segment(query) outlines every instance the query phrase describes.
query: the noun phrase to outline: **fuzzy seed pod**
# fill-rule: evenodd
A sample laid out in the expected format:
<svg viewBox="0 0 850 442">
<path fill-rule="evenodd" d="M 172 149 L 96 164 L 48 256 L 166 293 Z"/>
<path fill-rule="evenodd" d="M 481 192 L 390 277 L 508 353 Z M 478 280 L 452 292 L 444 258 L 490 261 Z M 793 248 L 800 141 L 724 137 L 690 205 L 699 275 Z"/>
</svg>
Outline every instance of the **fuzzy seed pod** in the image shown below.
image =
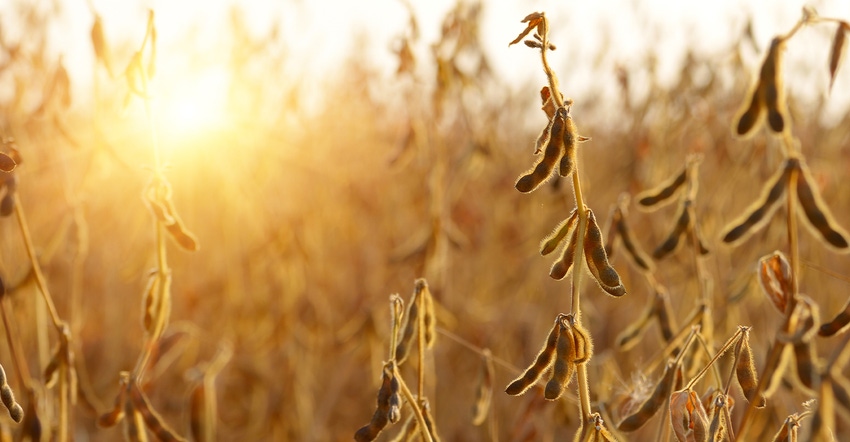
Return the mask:
<svg viewBox="0 0 850 442">
<path fill-rule="evenodd" d="M 389 422 L 390 407 L 390 399 L 392 395 L 392 387 L 393 375 L 391 372 L 391 364 L 386 364 L 382 372 L 382 383 L 377 396 L 377 407 L 370 423 L 358 429 L 353 438 L 358 442 L 366 442 L 374 440 Z"/>
<path fill-rule="evenodd" d="M 6 374 L 4 368 L 0 364 L 0 399 L 9 412 L 10 416 L 16 423 L 20 423 L 24 416 L 23 408 L 17 402 L 14 396 L 13 390 L 11 388 L 8 384 Z"/>
<path fill-rule="evenodd" d="M 418 291 L 415 290 L 408 304 L 408 310 L 402 335 L 397 344 L 395 351 L 395 358 L 398 365 L 403 364 L 407 358 L 413 345 L 413 338 L 418 327 L 418 322 L 419 308 L 417 300 Z"/>
<path fill-rule="evenodd" d="M 578 242 L 578 237 L 579 229 L 574 227 L 567 243 L 563 248 L 562 253 L 558 261 L 554 263 L 550 270 L 550 277 L 557 280 L 561 280 L 569 273 L 574 261 Z"/>
<path fill-rule="evenodd" d="M 541 255 L 546 255 L 554 251 L 563 240 L 576 226 L 577 215 L 577 211 L 574 209 L 568 218 L 564 220 L 548 235 L 541 241 L 540 250 Z"/>
<path fill-rule="evenodd" d="M 556 400 L 562 395 L 567 385 L 570 381 L 575 368 L 576 353 L 576 349 L 571 327 L 562 320 L 559 325 L 560 330 L 556 348 L 555 362 L 553 369 L 553 375 L 546 385 L 545 390 L 545 398 L 549 400 Z"/>
<path fill-rule="evenodd" d="M 550 138 L 542 157 L 533 168 L 522 175 L 518 180 L 515 186 L 520 192 L 527 193 L 533 191 L 550 178 L 557 163 L 564 153 L 563 135 L 565 128 L 566 109 L 560 108 L 556 112 L 552 120 L 550 132 Z"/>
<path fill-rule="evenodd" d="M 565 120 L 565 127 L 563 133 L 563 145 L 564 153 L 560 160 L 559 169 L 559 173 L 561 177 L 568 177 L 575 170 L 576 160 L 576 146 L 579 139 L 576 126 L 571 116 L 567 113 Z"/>
<path fill-rule="evenodd" d="M 511 382 L 505 390 L 507 394 L 516 396 L 525 392 L 533 385 L 552 364 L 555 354 L 559 338 L 562 325 L 563 315 L 559 315 L 556 319 L 544 345 L 532 365 L 528 367 L 520 377 Z"/>
<path fill-rule="evenodd" d="M 677 369 L 677 365 L 672 363 L 668 363 L 662 376 L 650 397 L 646 399 L 639 409 L 634 413 L 622 420 L 618 425 L 618 430 L 626 432 L 634 431 L 642 427 L 658 410 L 668 399 L 672 389 Z"/>
<path fill-rule="evenodd" d="M 416 289 L 422 298 L 423 308 L 423 330 L 425 343 L 427 348 L 432 348 L 436 338 L 436 316 L 433 296 L 428 287 L 428 285 L 425 279 L 418 279 L 416 282 Z"/>
<path fill-rule="evenodd" d="M 752 350 L 749 344 L 749 328 L 745 328 L 737 345 L 735 351 L 737 355 L 736 369 L 736 375 L 745 397 L 749 402 L 753 402 L 758 386 L 758 382 L 757 373 L 753 356 Z M 756 408 L 762 408 L 767 404 L 764 395 L 760 395 L 756 402 Z"/>
<path fill-rule="evenodd" d="M 584 252 L 587 259 L 588 268 L 601 288 L 610 295 L 616 297 L 620 297 L 626 294 L 626 291 L 620 280 L 619 276 L 615 269 L 609 264 L 605 250 L 602 235 L 592 210 L 588 210 L 587 229 L 584 244 Z"/>
</svg>

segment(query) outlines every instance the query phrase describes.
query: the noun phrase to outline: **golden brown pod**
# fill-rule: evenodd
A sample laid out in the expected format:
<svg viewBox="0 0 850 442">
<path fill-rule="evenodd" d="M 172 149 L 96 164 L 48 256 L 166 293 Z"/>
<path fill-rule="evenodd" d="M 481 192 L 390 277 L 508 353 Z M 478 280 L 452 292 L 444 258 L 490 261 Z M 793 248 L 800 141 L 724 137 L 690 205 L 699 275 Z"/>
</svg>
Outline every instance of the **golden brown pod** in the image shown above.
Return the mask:
<svg viewBox="0 0 850 442">
<path fill-rule="evenodd" d="M 767 404 L 764 395 L 760 395 L 756 401 L 755 396 L 758 389 L 758 380 L 756 368 L 751 347 L 749 343 L 749 333 L 750 327 L 742 328 L 743 332 L 736 346 L 735 351 L 737 355 L 736 368 L 736 376 L 746 399 L 750 402 L 755 402 L 756 408 L 762 408 Z"/>
<path fill-rule="evenodd" d="M 532 169 L 524 173 L 518 180 L 515 186 L 520 192 L 527 193 L 533 191 L 550 178 L 555 167 L 564 153 L 563 134 L 565 127 L 566 109 L 560 108 L 556 112 L 552 120 L 552 126 L 550 130 L 550 138 L 543 155 Z"/>
<path fill-rule="evenodd" d="M 561 320 L 559 325 L 560 329 L 556 349 L 555 360 L 553 370 L 553 375 L 546 385 L 544 395 L 547 400 L 554 400 L 560 398 L 571 378 L 575 368 L 576 352 L 576 348 L 575 343 L 570 325 L 565 323 L 565 320 Z"/>
<path fill-rule="evenodd" d="M 841 251 L 846 251 L 850 246 L 847 239 L 847 233 L 841 231 L 833 220 L 830 212 L 817 191 L 811 185 L 814 181 L 811 176 L 807 166 L 802 162 L 798 162 L 797 165 L 799 172 L 797 179 L 797 198 L 804 211 L 806 224 L 809 227 L 824 240 L 827 245 Z"/>
<path fill-rule="evenodd" d="M 843 54 L 846 41 L 846 32 L 850 29 L 850 25 L 847 22 L 841 21 L 837 27 L 834 37 L 832 45 L 830 50 L 829 63 L 830 82 L 829 87 L 830 91 L 831 91 L 835 78 L 836 73 L 840 63 Z"/>
<path fill-rule="evenodd" d="M 781 73 L 782 52 L 784 49 L 784 40 L 778 37 L 773 39 L 767 55 L 761 69 L 759 81 L 764 89 L 764 94 L 765 106 L 767 110 L 767 118 L 770 128 L 775 132 L 779 133 L 783 132 L 785 125 L 785 119 L 783 115 L 785 106 Z"/>
<path fill-rule="evenodd" d="M 616 297 L 620 297 L 626 294 L 626 291 L 617 272 L 610 264 L 606 255 L 601 230 L 592 211 L 588 209 L 588 213 L 586 234 L 584 242 L 584 252 L 586 257 L 589 270 L 601 288 L 610 295 Z"/>
<path fill-rule="evenodd" d="M 550 277 L 557 280 L 563 279 L 570 271 L 574 262 L 578 240 L 579 229 L 574 227 L 567 243 L 563 248 L 561 256 L 553 265 L 550 270 Z"/>
<path fill-rule="evenodd" d="M 538 354 L 533 364 L 527 368 L 521 376 L 510 383 L 506 389 L 506 393 L 510 395 L 518 395 L 523 393 L 529 389 L 553 363 L 561 329 L 561 325 L 564 315 L 558 315 L 543 347 Z"/>
<path fill-rule="evenodd" d="M 568 177 L 575 170 L 576 164 L 576 153 L 578 138 L 579 138 L 576 126 L 568 111 L 565 120 L 565 127 L 563 131 L 563 155 L 560 160 L 559 169 L 559 175 L 562 177 Z"/>
<path fill-rule="evenodd" d="M 393 375 L 391 371 L 391 363 L 384 366 L 382 373 L 382 383 L 377 396 L 377 406 L 370 423 L 357 430 L 354 436 L 355 441 L 360 442 L 367 442 L 375 439 L 389 422 L 390 402 L 390 398 L 392 394 L 392 385 Z"/>
<path fill-rule="evenodd" d="M 675 195 L 683 186 L 686 182 L 688 177 L 688 167 L 685 167 L 680 173 L 673 178 L 661 184 L 657 187 L 641 193 L 636 196 L 638 200 L 639 207 L 650 208 L 660 207 L 660 204 L 666 201 L 671 201 L 671 197 Z"/>
<path fill-rule="evenodd" d="M 652 394 L 643 403 L 636 412 L 628 416 L 619 423 L 617 427 L 619 431 L 629 432 L 637 430 L 652 418 L 658 410 L 669 398 L 673 385 L 678 364 L 668 363 L 662 376 L 659 380 Z"/>
<path fill-rule="evenodd" d="M 818 334 L 821 336 L 831 336 L 845 329 L 850 322 L 850 300 L 849 298 L 842 311 L 835 316 L 831 321 L 821 325 Z"/>
<path fill-rule="evenodd" d="M 563 240 L 576 226 L 577 215 L 578 211 L 574 209 L 571 213 L 569 217 L 564 220 L 548 235 L 541 241 L 540 250 L 541 255 L 546 255 L 554 251 Z"/>
<path fill-rule="evenodd" d="M 762 190 L 760 198 L 752 205 L 744 211 L 744 215 L 732 223 L 733 227 L 724 234 L 723 239 L 724 243 L 737 243 L 762 227 L 779 206 L 778 203 L 781 197 L 785 192 L 791 171 L 795 166 L 796 160 L 788 159 L 784 166 L 773 175 Z"/>
</svg>

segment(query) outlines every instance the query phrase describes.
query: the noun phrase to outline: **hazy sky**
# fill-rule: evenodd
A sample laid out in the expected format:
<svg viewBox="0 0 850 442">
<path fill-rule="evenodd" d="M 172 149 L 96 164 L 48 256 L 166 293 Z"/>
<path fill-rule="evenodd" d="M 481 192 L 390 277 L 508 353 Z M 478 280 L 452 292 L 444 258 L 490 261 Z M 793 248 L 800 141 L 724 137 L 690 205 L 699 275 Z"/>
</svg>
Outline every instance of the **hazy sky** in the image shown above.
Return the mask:
<svg viewBox="0 0 850 442">
<path fill-rule="evenodd" d="M 389 73 L 395 67 L 390 52 L 391 43 L 406 27 L 407 12 L 400 0 L 348 1 L 272 0 L 268 1 L 204 0 L 148 0 L 144 1 L 80 0 L 57 0 L 63 12 L 62 19 L 52 29 L 52 51 L 61 52 L 76 84 L 86 84 L 91 82 L 92 54 L 89 32 L 93 19 L 90 4 L 103 18 L 107 37 L 115 41 L 133 42 L 142 40 L 147 8 L 156 10 L 159 39 L 161 72 L 168 72 L 168 66 L 178 66 L 188 51 L 215 51 L 216 37 L 224 28 L 231 5 L 239 4 L 258 35 L 265 34 L 274 22 L 279 22 L 281 35 L 293 61 L 311 77 L 331 67 L 357 43 L 365 43 L 367 56 Z M 532 11 L 545 11 L 552 22 L 552 39 L 561 49 L 551 56 L 556 68 L 572 63 L 588 65 L 604 43 L 619 63 L 628 65 L 629 61 L 643 59 L 650 45 L 659 53 L 659 65 L 662 75 L 672 75 L 689 45 L 705 51 L 721 53 L 739 36 L 748 18 L 752 15 L 755 37 L 765 45 L 774 34 L 787 31 L 798 18 L 803 4 L 811 4 L 823 15 L 850 19 L 850 0 L 830 0 L 806 2 L 795 0 L 727 0 L 703 1 L 659 0 L 539 1 L 519 2 L 485 1 L 483 38 L 497 74 L 512 81 L 538 74 L 537 69 L 517 69 L 528 62 L 529 51 L 518 48 L 508 48 L 507 43 L 522 29 L 521 18 Z M 456 2 L 447 0 L 412 0 L 422 33 L 423 51 L 436 39 L 443 16 Z M 804 49 L 789 48 L 788 62 L 812 56 L 825 66 L 832 29 L 824 27 L 801 36 L 794 41 Z M 7 14 L 0 14 L 0 22 L 8 35 L 21 31 Z M 850 90 L 850 69 L 844 69 L 835 87 Z M 190 29 L 195 31 L 194 48 L 185 46 L 185 36 Z M 825 81 L 823 69 L 817 68 L 818 81 Z M 361 32 L 367 36 L 366 41 L 352 38 Z M 752 64 L 757 64 L 761 54 L 753 54 Z M 586 72 L 585 76 L 592 78 L 598 73 Z"/>
</svg>

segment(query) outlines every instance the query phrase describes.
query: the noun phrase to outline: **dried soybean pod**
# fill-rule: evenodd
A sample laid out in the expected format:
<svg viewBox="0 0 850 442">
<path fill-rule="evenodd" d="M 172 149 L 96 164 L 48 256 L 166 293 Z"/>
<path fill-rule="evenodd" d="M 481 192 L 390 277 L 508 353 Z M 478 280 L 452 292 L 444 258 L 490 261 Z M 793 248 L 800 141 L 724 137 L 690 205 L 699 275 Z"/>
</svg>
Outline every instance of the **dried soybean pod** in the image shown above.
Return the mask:
<svg viewBox="0 0 850 442">
<path fill-rule="evenodd" d="M 640 317 L 624 329 L 616 338 L 617 348 L 620 351 L 626 351 L 632 348 L 639 340 L 650 323 L 650 319 L 653 317 L 655 308 L 653 304 L 649 304 Z"/>
<path fill-rule="evenodd" d="M 124 417 L 125 402 L 127 389 L 126 384 L 128 380 L 122 373 L 122 378 L 119 384 L 120 385 L 119 392 L 115 399 L 113 409 L 110 411 L 100 415 L 97 420 L 97 424 L 99 427 L 106 428 L 113 426 Z"/>
<path fill-rule="evenodd" d="M 657 290 L 655 294 L 652 310 L 658 322 L 663 339 L 668 343 L 672 341 L 675 335 L 670 314 L 671 308 L 669 304 L 669 296 L 662 290 Z"/>
<path fill-rule="evenodd" d="M 728 422 L 726 422 L 724 410 L 727 406 L 727 397 L 723 394 L 718 394 L 715 399 L 713 409 L 711 423 L 709 427 L 709 435 L 708 440 L 713 442 L 715 441 L 720 442 L 728 439 L 724 435 L 727 431 Z"/>
<path fill-rule="evenodd" d="M 479 427 L 487 418 L 490 408 L 493 391 L 494 369 L 492 358 L 492 354 L 490 350 L 485 348 L 482 352 L 483 362 L 476 391 L 476 399 L 473 408 L 473 413 L 472 424 Z"/>
<path fill-rule="evenodd" d="M 673 385 L 678 364 L 672 363 L 668 363 L 662 376 L 650 397 L 646 399 L 639 409 L 634 413 L 622 420 L 618 425 L 618 430 L 626 432 L 634 431 L 642 427 L 658 410 L 669 398 Z"/>
<path fill-rule="evenodd" d="M 588 209 L 588 213 L 586 234 L 584 242 L 584 252 L 587 258 L 588 266 L 592 275 L 603 290 L 610 295 L 616 297 L 620 297 L 626 294 L 626 290 L 622 284 L 619 276 L 615 269 L 609 263 L 605 252 L 602 234 L 592 210 Z"/>
<path fill-rule="evenodd" d="M 762 190 L 761 195 L 757 201 L 744 211 L 744 215 L 731 224 L 735 226 L 727 231 L 723 237 L 723 242 L 734 244 L 744 239 L 764 225 L 776 209 L 781 196 L 784 194 L 791 171 L 795 167 L 796 159 L 790 159 L 785 162 L 785 165 L 772 176 Z"/>
<path fill-rule="evenodd" d="M 7 409 L 11 418 L 17 423 L 21 422 L 24 416 L 24 412 L 22 407 L 16 400 L 12 389 L 8 384 L 6 374 L 4 368 L 0 364 L 0 398 L 3 404 Z"/>
<path fill-rule="evenodd" d="M 621 220 L 617 224 L 617 231 L 628 254 L 637 267 L 643 270 L 652 271 L 652 265 L 650 260 L 640 248 L 636 246 L 636 244 L 633 239 L 625 217 L 624 215 Z"/>
<path fill-rule="evenodd" d="M 817 377 L 816 358 L 815 352 L 811 340 L 796 342 L 792 345 L 796 363 L 795 366 L 797 374 L 797 378 L 804 387 L 810 390 L 814 390 L 815 378 Z"/>
<path fill-rule="evenodd" d="M 377 406 L 370 423 L 358 429 L 353 438 L 358 442 L 374 441 L 387 424 L 389 420 L 390 404 L 390 398 L 392 394 L 392 373 L 389 372 L 388 363 L 382 371 L 382 383 L 377 396 Z"/>
<path fill-rule="evenodd" d="M 541 255 L 546 255 L 557 249 L 558 246 L 569 233 L 575 228 L 577 217 L 577 211 L 574 209 L 568 218 L 564 220 L 548 235 L 541 241 L 540 250 Z"/>
<path fill-rule="evenodd" d="M 571 379 L 575 366 L 576 350 L 571 327 L 565 323 L 565 320 L 561 320 L 559 326 L 560 330 L 556 348 L 556 352 L 552 378 L 547 382 L 544 395 L 547 400 L 554 400 L 559 399 Z"/>
<path fill-rule="evenodd" d="M 787 417 L 780 427 L 776 434 L 772 437 L 772 442 L 785 442 L 790 441 L 790 431 L 794 431 L 796 435 L 796 429 L 798 425 L 796 418 L 792 415 Z"/>
<path fill-rule="evenodd" d="M 391 369 L 385 367 L 385 371 L 390 369 L 389 376 L 391 377 L 390 386 L 390 396 L 388 402 L 389 408 L 387 414 L 388 418 L 391 423 L 397 423 L 401 417 L 401 407 L 400 384 Z"/>
<path fill-rule="evenodd" d="M 518 378 L 511 382 L 505 390 L 507 394 L 516 396 L 523 393 L 529 389 L 540 377 L 544 372 L 552 364 L 559 339 L 561 325 L 564 315 L 558 315 L 543 347 L 538 354 L 533 364 L 527 368 L 525 372 Z"/>
<path fill-rule="evenodd" d="M 435 421 L 431 412 L 430 405 L 427 399 L 423 398 L 420 401 L 420 409 L 422 413 L 428 432 L 432 438 L 433 442 L 440 442 L 441 440 L 438 435 L 436 428 Z"/>
<path fill-rule="evenodd" d="M 576 147 L 578 139 L 577 128 L 568 111 L 565 120 L 565 127 L 563 131 L 563 145 L 564 153 L 560 160 L 559 169 L 559 173 L 561 177 L 568 177 L 575 169 L 576 159 Z"/>
<path fill-rule="evenodd" d="M 422 278 L 415 281 L 417 291 L 421 294 L 424 309 L 423 314 L 424 337 L 427 348 L 432 348 L 436 338 L 436 320 L 434 302 L 432 293 L 430 291 L 426 280 Z"/>
<path fill-rule="evenodd" d="M 527 23 L 527 27 L 508 45 L 510 46 L 519 42 L 533 29 L 541 27 L 543 25 L 544 17 L 544 13 L 535 12 L 526 16 L 521 22 L 523 23 Z"/>
<path fill-rule="evenodd" d="M 831 91 L 835 78 L 836 73 L 842 57 L 846 40 L 846 32 L 850 29 L 850 25 L 847 22 L 841 21 L 838 26 L 834 37 L 830 52 L 829 65 L 830 80 L 829 89 Z"/>
<path fill-rule="evenodd" d="M 783 114 L 785 109 L 784 96 L 782 87 L 781 72 L 781 57 L 784 46 L 784 39 L 777 37 L 772 40 L 767 56 L 764 61 L 761 69 L 759 81 L 764 90 L 764 103 L 767 110 L 767 117 L 770 128 L 775 132 L 779 133 L 783 132 L 785 124 Z"/>
<path fill-rule="evenodd" d="M 677 221 L 667 238 L 653 251 L 652 257 L 657 260 L 663 259 L 665 257 L 676 250 L 679 246 L 681 237 L 688 229 L 691 223 L 690 216 L 690 211 L 688 207 L 689 203 L 687 201 L 682 204 Z"/>
<path fill-rule="evenodd" d="M 758 124 L 763 114 L 764 106 L 763 99 L 765 90 L 763 85 L 759 80 L 753 89 L 749 97 L 749 105 L 743 113 L 738 117 L 735 132 L 738 136 L 744 137 L 751 133 Z"/>
<path fill-rule="evenodd" d="M 797 198 L 804 213 L 807 226 L 819 233 L 824 241 L 830 246 L 840 251 L 846 251 L 850 245 L 847 240 L 847 234 L 839 229 L 835 224 L 827 207 L 823 202 L 818 192 L 810 184 L 814 182 L 805 163 L 801 161 L 797 163 L 799 172 L 797 179 Z"/>
<path fill-rule="evenodd" d="M 561 280 L 569 273 L 574 261 L 578 240 L 579 228 L 573 228 L 569 240 L 563 249 L 560 258 L 553 265 L 550 270 L 550 277 L 557 280 Z"/>
<path fill-rule="evenodd" d="M 737 355 L 736 368 L 736 375 L 745 397 L 749 402 L 753 402 L 758 386 L 758 378 L 752 351 L 749 342 L 749 327 L 741 327 L 743 332 L 739 340 L 735 351 Z M 767 404 L 764 395 L 760 395 L 755 403 L 756 408 L 762 408 Z"/>
<path fill-rule="evenodd" d="M 670 198 L 678 192 L 686 182 L 688 177 L 688 167 L 686 167 L 676 176 L 661 184 L 657 187 L 641 193 L 636 196 L 638 200 L 639 207 L 646 208 L 655 208 L 660 207 L 660 204 L 666 201 L 672 201 Z"/>
<path fill-rule="evenodd" d="M 850 300 L 849 298 L 842 311 L 831 321 L 820 326 L 818 333 L 821 336 L 827 337 L 833 335 L 844 329 L 850 322 Z"/>
<path fill-rule="evenodd" d="M 522 175 L 517 181 L 515 186 L 520 192 L 527 193 L 536 189 L 550 177 L 558 161 L 564 153 L 563 136 L 565 121 L 566 110 L 560 107 L 556 112 L 553 118 L 550 133 L 550 139 L 544 152 L 542 157 L 533 168 Z"/>
<path fill-rule="evenodd" d="M 403 331 L 395 350 L 395 358 L 398 365 L 403 364 L 407 358 L 413 345 L 413 338 L 419 322 L 418 318 L 419 310 L 417 299 L 419 292 L 415 289 L 408 304 L 408 311 L 406 315 L 405 323 Z"/>
<path fill-rule="evenodd" d="M 183 224 L 179 217 L 174 224 L 168 225 L 165 226 L 172 239 L 182 248 L 187 251 L 197 251 L 199 247 L 197 239 Z"/>
<path fill-rule="evenodd" d="M 141 416 L 146 427 L 162 442 L 172 442 L 187 441 L 170 428 L 169 428 L 162 418 L 153 408 L 136 383 L 131 381 L 129 387 L 129 398 L 132 403 L 133 407 Z"/>
</svg>

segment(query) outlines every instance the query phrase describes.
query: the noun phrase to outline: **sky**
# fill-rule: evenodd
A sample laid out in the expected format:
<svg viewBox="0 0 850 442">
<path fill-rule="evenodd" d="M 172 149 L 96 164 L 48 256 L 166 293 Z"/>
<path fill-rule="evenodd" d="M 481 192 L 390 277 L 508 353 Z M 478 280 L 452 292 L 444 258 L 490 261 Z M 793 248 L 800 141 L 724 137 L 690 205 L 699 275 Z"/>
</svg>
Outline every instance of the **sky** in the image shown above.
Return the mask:
<svg viewBox="0 0 850 442">
<path fill-rule="evenodd" d="M 215 51 L 232 5 L 240 5 L 255 35 L 264 35 L 277 22 L 290 60 L 294 60 L 304 79 L 317 78 L 337 65 L 356 45 L 360 45 L 371 62 L 388 75 L 396 68 L 391 49 L 392 43 L 406 28 L 407 12 L 401 0 L 345 1 L 265 0 L 239 2 L 235 0 L 121 0 L 54 0 L 61 10 L 61 19 L 51 27 L 51 52 L 61 54 L 75 84 L 84 87 L 91 84 L 93 59 L 89 34 L 95 10 L 102 17 L 107 39 L 128 43 L 142 40 L 147 8 L 155 9 L 160 46 L 159 66 L 172 66 L 174 87 L 182 87 L 198 75 L 186 65 L 187 51 Z M 650 48 L 658 53 L 659 68 L 662 78 L 672 79 L 688 46 L 710 54 L 727 52 L 751 16 L 756 39 L 766 46 L 772 36 L 788 30 L 798 18 L 803 4 L 813 5 L 822 16 L 833 16 L 850 19 L 850 2 L 839 0 L 802 1 L 792 0 L 722 0 L 710 1 L 643 0 L 559 1 L 530 0 L 521 2 L 485 1 L 482 37 L 497 75 L 511 83 L 527 80 L 540 72 L 536 69 L 516 69 L 528 62 L 529 51 L 507 47 L 507 43 L 522 29 L 521 18 L 533 11 L 545 11 L 552 22 L 552 40 L 562 49 L 551 56 L 556 67 L 589 64 L 603 46 L 608 47 L 618 63 L 625 65 L 644 58 Z M 442 18 L 456 2 L 448 0 L 410 0 L 417 15 L 422 34 L 420 51 L 426 54 L 428 44 L 436 40 Z M 810 58 L 825 66 L 832 30 L 825 28 L 806 33 L 794 41 L 801 49 L 789 48 L 788 63 Z M 21 34 L 20 28 L 0 6 L 0 24 L 7 35 Z M 836 89 L 850 89 L 850 69 L 844 69 L 836 82 Z M 600 74 L 584 69 L 577 77 L 578 81 L 590 81 Z M 753 53 L 749 61 L 755 71 L 762 55 Z M 825 69 L 818 67 L 816 80 L 825 84 Z M 194 32 L 193 47 L 186 47 L 186 34 Z M 51 0 L 35 0 L 35 4 L 49 5 Z M 850 100 L 844 98 L 833 100 L 845 104 Z"/>
</svg>

